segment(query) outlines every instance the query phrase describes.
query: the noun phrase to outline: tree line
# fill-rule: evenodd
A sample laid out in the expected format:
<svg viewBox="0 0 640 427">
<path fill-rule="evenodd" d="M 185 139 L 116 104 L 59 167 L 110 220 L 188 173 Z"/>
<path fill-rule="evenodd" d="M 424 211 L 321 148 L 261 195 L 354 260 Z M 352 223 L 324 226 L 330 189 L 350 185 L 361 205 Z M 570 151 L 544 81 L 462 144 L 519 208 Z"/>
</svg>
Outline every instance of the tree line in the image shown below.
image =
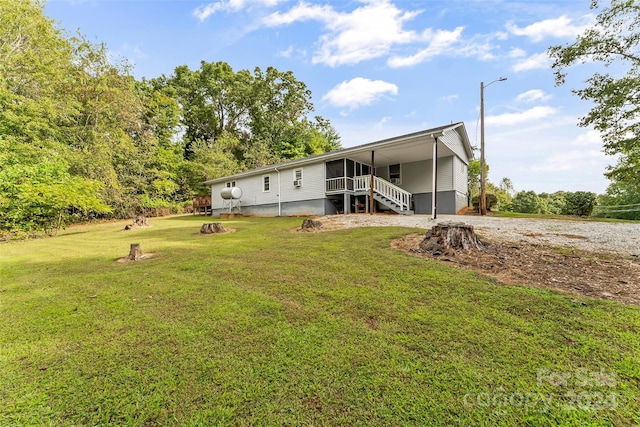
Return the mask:
<svg viewBox="0 0 640 427">
<path fill-rule="evenodd" d="M 15 0 L 3 3 L 0 18 L 0 232 L 51 232 L 69 222 L 97 218 L 120 218 L 153 211 L 177 211 L 195 195 L 205 192 L 203 181 L 267 164 L 340 149 L 340 138 L 327 119 L 312 115 L 314 109 L 309 89 L 289 71 L 283 72 L 273 68 L 235 71 L 227 62 L 202 62 L 195 71 L 185 65 L 177 66 L 171 75 L 139 80 L 135 79 L 126 60 L 113 60 L 104 44 L 91 43 L 81 35 L 69 36 L 44 14 L 42 1 Z"/>
</svg>

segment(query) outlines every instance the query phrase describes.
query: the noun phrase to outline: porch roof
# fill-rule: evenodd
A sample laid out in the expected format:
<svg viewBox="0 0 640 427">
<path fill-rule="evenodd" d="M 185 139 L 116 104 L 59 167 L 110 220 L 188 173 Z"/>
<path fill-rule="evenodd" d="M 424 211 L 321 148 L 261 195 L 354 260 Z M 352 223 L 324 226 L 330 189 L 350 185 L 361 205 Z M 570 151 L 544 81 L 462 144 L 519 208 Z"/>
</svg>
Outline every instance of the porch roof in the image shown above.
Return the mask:
<svg viewBox="0 0 640 427">
<path fill-rule="evenodd" d="M 429 159 L 433 158 L 433 144 L 436 137 L 442 137 L 446 132 L 459 131 L 468 159 L 474 157 L 463 122 L 459 122 L 392 138 L 330 152 L 290 161 L 266 166 L 236 174 L 205 181 L 206 185 L 218 183 L 263 173 L 279 169 L 285 169 L 323 161 L 347 158 L 366 164 L 371 164 L 371 152 L 374 151 L 374 162 L 376 167 L 386 166 L 390 164 L 406 163 Z M 456 154 L 444 144 L 438 144 L 438 158 L 450 156 Z"/>
</svg>

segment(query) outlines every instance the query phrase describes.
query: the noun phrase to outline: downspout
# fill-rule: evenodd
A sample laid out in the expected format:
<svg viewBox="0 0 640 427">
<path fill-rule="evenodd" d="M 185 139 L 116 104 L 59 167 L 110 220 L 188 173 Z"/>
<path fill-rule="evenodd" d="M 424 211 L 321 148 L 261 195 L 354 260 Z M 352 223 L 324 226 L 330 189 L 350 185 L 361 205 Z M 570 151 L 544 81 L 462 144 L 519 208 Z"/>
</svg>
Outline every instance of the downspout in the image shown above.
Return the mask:
<svg viewBox="0 0 640 427">
<path fill-rule="evenodd" d="M 274 169 L 277 173 L 278 187 L 278 196 L 277 194 L 278 200 L 278 215 L 279 217 L 282 216 L 281 201 L 281 185 L 280 172 L 277 167 L 274 167 Z"/>
<path fill-rule="evenodd" d="M 434 137 L 433 150 L 433 162 L 432 167 L 433 171 L 432 180 L 432 220 L 435 220 L 437 217 L 437 152 L 438 136 Z"/>
</svg>

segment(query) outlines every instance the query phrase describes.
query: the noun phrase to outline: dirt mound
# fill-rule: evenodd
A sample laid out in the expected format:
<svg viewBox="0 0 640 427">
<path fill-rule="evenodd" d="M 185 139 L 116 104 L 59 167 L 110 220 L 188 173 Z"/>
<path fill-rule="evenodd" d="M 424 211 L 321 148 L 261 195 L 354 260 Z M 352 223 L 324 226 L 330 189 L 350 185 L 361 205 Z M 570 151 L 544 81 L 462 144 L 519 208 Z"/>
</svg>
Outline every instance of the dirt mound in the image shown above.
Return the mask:
<svg viewBox="0 0 640 427">
<path fill-rule="evenodd" d="M 543 287 L 601 299 L 617 301 L 626 304 L 640 306 L 640 259 L 636 256 L 616 256 L 609 253 L 600 253 L 563 247 L 494 240 L 485 240 L 486 247 L 481 250 L 460 251 L 454 256 L 435 257 L 420 248 L 420 243 L 425 239 L 425 234 L 411 234 L 392 241 L 392 247 L 414 256 L 425 257 L 451 263 L 464 268 L 473 270 L 507 284 Z"/>
</svg>

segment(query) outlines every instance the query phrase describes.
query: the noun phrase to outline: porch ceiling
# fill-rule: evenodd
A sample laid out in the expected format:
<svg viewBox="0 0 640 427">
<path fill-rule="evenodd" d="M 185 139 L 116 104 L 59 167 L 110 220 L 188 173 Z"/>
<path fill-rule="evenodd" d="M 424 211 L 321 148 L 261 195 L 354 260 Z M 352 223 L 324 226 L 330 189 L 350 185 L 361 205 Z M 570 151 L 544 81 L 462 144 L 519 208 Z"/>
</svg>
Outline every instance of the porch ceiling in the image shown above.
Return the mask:
<svg viewBox="0 0 640 427">
<path fill-rule="evenodd" d="M 409 141 L 405 141 L 401 144 L 396 144 L 383 147 L 372 148 L 375 152 L 374 157 L 375 167 L 382 167 L 392 164 L 405 163 L 432 159 L 434 139 L 429 136 L 422 136 Z M 371 148 L 348 153 L 346 157 L 364 164 L 371 164 Z M 445 144 L 441 143 L 438 146 L 438 158 L 450 156 L 454 154 Z"/>
</svg>

